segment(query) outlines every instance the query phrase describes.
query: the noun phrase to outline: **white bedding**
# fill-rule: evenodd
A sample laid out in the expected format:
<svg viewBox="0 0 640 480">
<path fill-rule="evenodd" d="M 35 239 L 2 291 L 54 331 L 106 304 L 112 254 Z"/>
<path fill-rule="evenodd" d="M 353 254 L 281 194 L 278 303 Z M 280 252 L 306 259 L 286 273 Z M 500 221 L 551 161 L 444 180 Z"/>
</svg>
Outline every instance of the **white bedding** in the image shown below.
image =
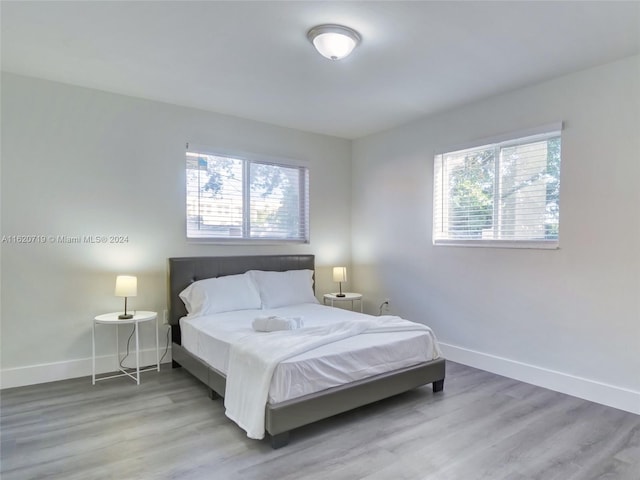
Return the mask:
<svg viewBox="0 0 640 480">
<path fill-rule="evenodd" d="M 270 403 L 277 403 L 368 377 L 431 360 L 437 355 L 437 346 L 425 332 L 404 331 L 386 333 L 382 335 L 365 333 L 322 346 L 282 361 L 275 369 L 271 383 L 268 398 Z M 251 327 L 252 320 L 258 316 L 273 315 L 303 318 L 305 327 L 316 327 L 356 319 L 370 319 L 370 316 L 337 308 L 328 307 L 318 304 L 303 304 L 268 310 L 242 310 L 198 317 L 185 317 L 180 320 L 182 335 L 182 345 L 190 352 L 222 373 L 227 374 L 230 346 L 248 336 L 259 335 Z"/>
<path fill-rule="evenodd" d="M 366 319 L 357 319 L 315 327 L 307 327 L 295 330 L 271 332 L 266 335 L 247 336 L 240 341 L 231 345 L 225 395 L 225 414 L 245 430 L 249 438 L 260 439 L 264 437 L 265 429 L 265 410 L 273 372 L 280 362 L 294 356 L 314 350 L 319 347 L 330 344 L 365 333 L 383 335 L 393 332 L 414 331 L 425 333 L 435 341 L 435 336 L 427 326 L 391 316 L 373 317 Z M 437 350 L 432 357 L 437 358 Z"/>
</svg>

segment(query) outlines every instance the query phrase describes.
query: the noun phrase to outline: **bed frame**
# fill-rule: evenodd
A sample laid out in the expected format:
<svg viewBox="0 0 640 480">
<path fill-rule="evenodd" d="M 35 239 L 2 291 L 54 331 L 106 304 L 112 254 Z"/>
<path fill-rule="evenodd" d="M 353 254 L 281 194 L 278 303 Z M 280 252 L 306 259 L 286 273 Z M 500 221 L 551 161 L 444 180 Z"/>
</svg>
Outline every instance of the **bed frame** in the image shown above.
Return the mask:
<svg viewBox="0 0 640 480">
<path fill-rule="evenodd" d="M 432 382 L 434 393 L 444 390 L 445 364 L 444 358 L 431 361 L 415 365 L 279 403 L 266 405 L 265 418 L 265 430 L 269 435 L 272 448 L 280 448 L 288 443 L 290 430 L 415 388 Z M 304 269 L 314 270 L 314 255 L 268 255 L 264 256 L 197 257 L 169 258 L 168 265 L 169 318 L 172 334 L 172 364 L 174 368 L 181 366 L 209 387 L 211 398 L 224 397 L 226 381 L 225 375 L 188 352 L 181 344 L 179 319 L 187 314 L 184 304 L 179 298 L 179 293 L 192 282 L 203 279 L 242 273 L 251 270 L 282 271 Z"/>
</svg>

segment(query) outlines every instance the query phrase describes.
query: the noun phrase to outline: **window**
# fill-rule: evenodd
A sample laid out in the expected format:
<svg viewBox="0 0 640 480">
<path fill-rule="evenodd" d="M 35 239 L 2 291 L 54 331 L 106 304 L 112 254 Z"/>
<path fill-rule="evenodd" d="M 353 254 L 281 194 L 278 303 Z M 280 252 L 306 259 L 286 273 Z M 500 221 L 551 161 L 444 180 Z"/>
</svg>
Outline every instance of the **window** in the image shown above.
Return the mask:
<svg viewBox="0 0 640 480">
<path fill-rule="evenodd" d="M 186 154 L 186 189 L 187 237 L 192 239 L 241 240 L 269 240 L 309 242 L 308 211 L 309 176 L 307 167 L 286 165 L 231 156 L 189 151 Z"/>
<path fill-rule="evenodd" d="M 528 248 L 557 248 L 559 227 L 559 203 L 561 144 L 560 128 L 556 131 L 436 155 L 434 162 L 434 219 L 433 244 L 454 245 L 523 247 Z"/>
</svg>

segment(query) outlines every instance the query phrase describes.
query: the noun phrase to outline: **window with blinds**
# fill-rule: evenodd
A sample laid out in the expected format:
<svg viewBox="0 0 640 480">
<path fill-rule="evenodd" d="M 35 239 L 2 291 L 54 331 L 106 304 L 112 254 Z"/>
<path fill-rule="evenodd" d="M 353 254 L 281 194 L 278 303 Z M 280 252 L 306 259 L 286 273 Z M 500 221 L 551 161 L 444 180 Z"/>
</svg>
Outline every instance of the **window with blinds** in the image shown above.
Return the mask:
<svg viewBox="0 0 640 480">
<path fill-rule="evenodd" d="M 267 240 L 309 242 L 308 216 L 309 212 L 309 177 L 308 168 L 191 151 L 186 152 L 186 187 L 187 237 L 193 239 L 240 240 Z"/>
<path fill-rule="evenodd" d="M 495 246 L 534 248 L 557 248 L 559 228 L 559 202 L 561 147 L 560 130 L 436 155 L 434 163 L 434 212 L 433 243 L 443 245 Z"/>
</svg>

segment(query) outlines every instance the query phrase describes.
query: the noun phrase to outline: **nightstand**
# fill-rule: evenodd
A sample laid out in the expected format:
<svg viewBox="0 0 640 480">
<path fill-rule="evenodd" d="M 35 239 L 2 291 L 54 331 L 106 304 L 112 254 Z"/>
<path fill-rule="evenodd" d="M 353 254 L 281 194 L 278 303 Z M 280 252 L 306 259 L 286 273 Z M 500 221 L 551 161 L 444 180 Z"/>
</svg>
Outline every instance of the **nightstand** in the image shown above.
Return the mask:
<svg viewBox="0 0 640 480">
<path fill-rule="evenodd" d="M 323 301 L 326 306 L 328 300 L 333 308 L 335 302 L 351 302 L 351 308 L 353 311 L 354 305 L 354 301 L 358 300 L 360 303 L 360 312 L 363 313 L 363 295 L 359 293 L 348 292 L 344 292 L 344 297 L 339 297 L 337 293 L 329 293 L 324 295 Z"/>
<path fill-rule="evenodd" d="M 148 311 L 137 311 L 131 319 L 119 319 L 118 316 L 121 312 L 114 312 L 96 316 L 93 321 L 92 338 L 92 384 L 95 385 L 96 381 L 108 379 L 123 376 L 127 376 L 134 380 L 139 386 L 140 382 L 140 373 L 144 371 L 155 370 L 160 371 L 158 323 L 156 312 Z M 115 325 L 116 340 L 117 368 L 121 373 L 100 378 L 96 378 L 96 367 L 95 334 L 97 325 Z M 148 321 L 155 321 L 156 343 L 156 365 L 140 369 L 139 348 L 139 324 Z M 135 348 L 136 370 L 135 376 L 131 373 L 123 369 L 120 365 L 120 354 L 118 330 L 120 325 L 133 325 L 135 338 Z"/>
</svg>

